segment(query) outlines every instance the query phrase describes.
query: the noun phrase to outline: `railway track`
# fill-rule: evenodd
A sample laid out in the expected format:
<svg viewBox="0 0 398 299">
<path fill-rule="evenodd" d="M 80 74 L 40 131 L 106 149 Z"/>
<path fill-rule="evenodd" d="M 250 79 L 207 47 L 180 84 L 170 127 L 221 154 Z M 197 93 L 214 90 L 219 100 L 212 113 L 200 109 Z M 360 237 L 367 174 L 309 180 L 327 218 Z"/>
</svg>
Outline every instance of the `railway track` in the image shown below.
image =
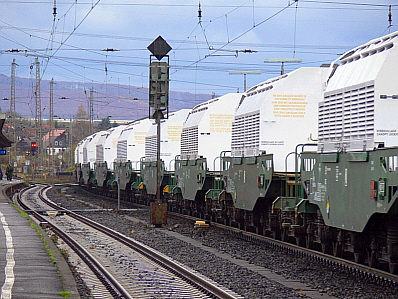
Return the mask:
<svg viewBox="0 0 398 299">
<path fill-rule="evenodd" d="M 382 270 L 369 267 L 365 265 L 359 264 L 349 260 L 329 255 L 315 250 L 309 249 L 285 242 L 256 234 L 215 222 L 211 222 L 211 225 L 228 231 L 237 237 L 248 241 L 270 246 L 278 250 L 283 250 L 297 257 L 305 256 L 325 264 L 348 270 L 354 275 L 366 278 L 375 282 L 383 284 L 387 286 L 398 286 L 398 276 Z M 200 220 L 199 218 L 173 212 L 169 212 L 170 215 L 194 221 Z"/>
<path fill-rule="evenodd" d="M 390 273 L 386 271 L 370 267 L 350 260 L 337 257 L 318 251 L 299 246 L 250 232 L 215 222 L 211 222 L 211 225 L 228 231 L 237 237 L 248 241 L 273 247 L 278 250 L 282 250 L 297 257 L 302 257 L 304 256 L 327 265 L 331 265 L 338 268 L 347 270 L 358 277 L 365 278 L 378 283 L 388 286 L 398 286 L 398 276 Z M 197 217 L 173 212 L 168 212 L 168 214 L 177 217 L 192 220 L 190 221 L 204 220 Z M 148 208 L 147 206 L 134 203 L 134 205 L 143 208 Z"/>
<path fill-rule="evenodd" d="M 193 228 L 193 223 L 199 219 L 191 216 L 176 214 L 169 212 L 169 222 L 162 229 L 138 228 L 137 223 L 147 223 L 149 218 L 148 211 L 143 211 L 149 207 L 130 202 L 122 202 L 121 214 L 110 212 L 104 214 L 104 218 L 95 213 L 89 217 L 106 224 L 112 219 L 125 219 L 138 229 L 134 238 L 154 247 L 170 256 L 174 256 L 175 252 L 165 249 L 163 245 L 183 242 L 190 246 L 196 246 L 199 250 L 190 249 L 200 256 L 212 255 L 216 250 L 220 253 L 209 259 L 212 263 L 206 263 L 206 269 L 213 269 L 217 274 L 217 265 L 222 264 L 223 269 L 229 268 L 231 277 L 235 277 L 233 281 L 242 281 L 238 288 L 232 287 L 234 291 L 242 295 L 246 294 L 245 289 L 249 290 L 250 296 L 254 294 L 272 294 L 264 278 L 268 278 L 273 283 L 279 283 L 284 286 L 300 293 L 292 296 L 299 297 L 305 293 L 312 298 L 335 298 L 335 296 L 342 298 L 363 294 L 363 298 L 394 298 L 398 287 L 395 276 L 382 271 L 369 268 L 349 261 L 346 265 L 333 262 L 334 257 L 313 250 L 309 250 L 287 243 L 287 247 L 280 241 L 232 228 L 212 222 L 214 229 L 210 229 L 206 236 L 198 237 L 198 231 Z M 90 210 L 104 207 L 116 209 L 116 199 L 95 194 L 94 198 L 91 192 L 73 185 L 54 188 L 50 194 L 55 202 L 59 202 L 71 209 L 78 209 L 83 205 Z M 180 241 L 168 241 L 148 242 L 142 234 L 143 230 L 150 234 L 158 232 Z M 196 265 L 194 261 L 192 267 L 224 285 L 231 287 L 230 280 L 214 276 L 207 270 L 203 270 L 202 264 Z M 224 265 L 229 262 L 250 272 L 244 275 L 249 278 L 241 279 L 232 272 L 247 271 Z M 128 229 L 122 223 L 118 227 L 124 234 L 129 235 Z M 187 259 L 179 256 L 180 263 L 187 263 Z M 299 281 L 305 284 L 300 286 L 294 284 Z M 177 250 L 178 254 L 184 254 L 184 250 Z M 260 284 L 263 288 L 264 292 L 258 290 Z M 278 289 L 279 295 L 281 290 L 272 286 L 272 290 Z M 252 298 L 260 298 L 260 295 L 256 295 Z M 252 281 L 257 283 L 250 287 Z M 301 248 L 308 253 L 301 252 Z M 224 234 L 223 230 L 229 230 Z M 280 298 L 290 297 L 286 295 Z"/>
<path fill-rule="evenodd" d="M 146 298 L 150 298 L 151 292 L 158 296 L 162 297 L 159 282 L 167 284 L 169 289 L 163 292 L 168 292 L 170 298 L 241 298 L 241 297 L 217 284 L 196 272 L 154 250 L 145 245 L 140 243 L 106 227 L 79 215 L 73 212 L 60 207 L 47 199 L 45 195 L 45 188 L 41 188 L 38 196 L 50 209 L 35 211 L 24 203 L 21 198 L 28 189 L 24 190 L 18 201 L 21 206 L 27 213 L 31 214 L 41 222 L 52 227 L 53 231 L 68 243 L 78 254 L 91 269 L 105 287 L 114 298 Z M 53 215 L 49 217 L 56 217 L 56 215 L 66 215 L 83 224 L 77 224 L 82 231 L 90 229 L 94 229 L 111 238 L 108 244 L 118 242 L 140 254 L 143 258 L 134 257 L 133 273 L 135 268 L 146 268 L 147 277 L 139 273 L 140 281 L 140 285 L 145 284 L 145 290 L 135 290 L 131 293 L 131 285 L 127 289 L 124 283 L 119 282 L 101 263 L 97 261 L 88 250 L 79 245 L 59 227 L 50 221 L 48 216 L 44 216 L 41 214 Z M 142 259 L 147 260 L 149 265 L 143 265 Z M 140 265 L 136 263 L 140 259 Z"/>
<path fill-rule="evenodd" d="M 132 298 L 123 286 L 121 286 L 115 278 L 92 256 L 88 250 L 87 250 L 67 234 L 64 230 L 48 221 L 48 217 L 41 215 L 46 213 L 51 215 L 55 211 L 45 210 L 40 210 L 36 211 L 26 204 L 23 199 L 24 195 L 35 187 L 34 185 L 24 189 L 18 194 L 17 199 L 18 205 L 27 213 L 33 216 L 43 227 L 49 228 L 66 243 L 77 256 L 89 267 L 91 276 L 89 279 L 93 282 L 91 283 L 98 285 L 97 280 L 103 285 L 97 287 L 96 293 L 104 295 L 105 298 L 108 295 L 117 298 Z"/>
</svg>

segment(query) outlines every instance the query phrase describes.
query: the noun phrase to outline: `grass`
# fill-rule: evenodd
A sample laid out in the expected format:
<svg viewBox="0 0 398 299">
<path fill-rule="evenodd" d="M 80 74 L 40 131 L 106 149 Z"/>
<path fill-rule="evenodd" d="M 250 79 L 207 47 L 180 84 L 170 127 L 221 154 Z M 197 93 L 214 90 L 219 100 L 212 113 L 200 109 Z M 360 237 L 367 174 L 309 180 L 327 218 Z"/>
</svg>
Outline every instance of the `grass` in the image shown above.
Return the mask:
<svg viewBox="0 0 398 299">
<path fill-rule="evenodd" d="M 43 234 L 41 229 L 37 226 L 37 224 L 32 221 L 27 213 L 21 210 L 18 206 L 14 205 L 12 205 L 20 214 L 23 218 L 28 219 L 30 226 L 34 228 L 41 239 L 51 260 L 53 265 L 57 265 L 57 262 L 53 253 L 45 238 L 44 234 Z M 59 294 L 65 298 L 69 298 L 71 295 L 68 291 L 63 291 Z M 50 237 L 54 243 L 58 240 L 58 236 L 54 235 Z M 66 257 L 69 255 L 65 252 L 61 252 L 62 256 Z M 62 274 L 58 272 L 58 273 L 61 278 Z"/>
<path fill-rule="evenodd" d="M 60 295 L 64 297 L 65 298 L 69 298 L 71 295 L 69 292 L 63 291 L 59 293 L 61 294 Z"/>
<path fill-rule="evenodd" d="M 16 205 L 12 205 L 20 214 L 23 218 L 28 219 L 29 219 L 29 215 L 25 212 L 20 209 Z"/>
<path fill-rule="evenodd" d="M 21 175 L 22 178 L 29 181 L 29 180 L 33 180 L 36 182 L 46 184 L 57 184 L 70 183 L 74 183 L 75 181 L 75 177 L 73 176 L 62 176 L 58 177 L 53 175 L 48 175 L 36 174 L 33 179 L 31 175 Z"/>
</svg>

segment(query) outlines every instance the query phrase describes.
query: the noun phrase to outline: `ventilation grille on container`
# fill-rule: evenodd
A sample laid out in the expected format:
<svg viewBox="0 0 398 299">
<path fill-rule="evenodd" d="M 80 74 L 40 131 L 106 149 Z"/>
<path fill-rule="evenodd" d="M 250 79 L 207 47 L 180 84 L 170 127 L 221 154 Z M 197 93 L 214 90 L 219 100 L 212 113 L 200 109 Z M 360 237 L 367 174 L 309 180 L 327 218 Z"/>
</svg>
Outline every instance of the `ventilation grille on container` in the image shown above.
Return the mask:
<svg viewBox="0 0 398 299">
<path fill-rule="evenodd" d="M 191 127 L 189 128 L 185 128 L 182 130 L 181 139 L 181 155 L 183 159 L 194 159 L 197 157 L 198 153 L 198 128 L 196 127 Z"/>
<path fill-rule="evenodd" d="M 260 121 L 260 116 L 259 112 L 253 114 L 236 117 L 233 123 L 232 128 L 232 144 L 231 144 L 233 156 L 250 156 L 257 155 L 259 150 L 259 143 Z"/>
<path fill-rule="evenodd" d="M 374 85 L 369 85 L 363 87 L 332 94 L 325 94 L 324 101 L 319 104 L 319 128 L 318 132 L 320 143 L 328 144 L 335 143 L 350 142 L 356 140 L 367 140 L 374 139 Z"/>
<path fill-rule="evenodd" d="M 117 160 L 123 162 L 127 161 L 127 140 L 122 140 L 118 142 L 117 147 Z"/>
<path fill-rule="evenodd" d="M 97 163 L 101 163 L 104 162 L 104 153 L 103 146 L 98 144 L 96 146 L 96 161 Z"/>
<path fill-rule="evenodd" d="M 148 161 L 155 161 L 157 157 L 157 137 L 155 134 L 154 136 L 146 137 L 145 140 L 145 160 Z"/>
</svg>

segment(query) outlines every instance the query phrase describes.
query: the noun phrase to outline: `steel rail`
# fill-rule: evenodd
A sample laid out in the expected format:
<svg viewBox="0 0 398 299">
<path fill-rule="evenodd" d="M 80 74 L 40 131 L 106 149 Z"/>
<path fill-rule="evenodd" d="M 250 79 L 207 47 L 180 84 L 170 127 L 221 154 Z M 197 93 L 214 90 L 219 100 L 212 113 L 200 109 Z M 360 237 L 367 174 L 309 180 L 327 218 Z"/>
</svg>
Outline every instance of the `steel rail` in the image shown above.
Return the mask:
<svg viewBox="0 0 398 299">
<path fill-rule="evenodd" d="M 44 189 L 42 189 L 38 196 L 47 204 L 58 211 L 68 213 L 68 215 L 83 223 L 90 226 L 115 239 L 127 246 L 137 251 L 160 265 L 181 278 L 203 292 L 215 298 L 235 299 L 238 298 L 200 275 L 190 272 L 187 268 L 155 250 L 139 242 L 109 228 L 71 211 L 65 209 L 47 200 L 43 195 Z"/>
<path fill-rule="evenodd" d="M 264 236 L 215 222 L 210 222 L 211 225 L 231 232 L 238 237 L 246 240 L 269 245 L 275 248 L 283 249 L 290 253 L 296 254 L 298 256 L 305 256 L 324 263 L 337 266 L 343 269 L 344 268 L 364 276 L 367 276 L 372 279 L 381 281 L 388 284 L 394 285 L 398 285 L 398 276 L 382 270 L 374 268 L 348 260 L 310 249 Z M 169 215 L 170 215 L 195 221 L 200 219 L 200 218 L 168 211 Z"/>
<path fill-rule="evenodd" d="M 31 186 L 24 189 L 19 193 L 17 197 L 17 201 L 21 208 L 36 218 L 40 222 L 48 224 L 54 232 L 70 246 L 88 266 L 102 283 L 110 293 L 110 294 L 116 298 L 123 298 L 132 299 L 131 295 L 127 291 L 100 263 L 86 250 L 78 243 L 72 239 L 69 235 L 35 211 L 29 209 L 29 207 L 22 202 L 21 195 L 27 191 L 36 186 Z M 43 191 L 44 189 L 40 190 Z M 40 198 L 40 192 L 39 195 Z"/>
<path fill-rule="evenodd" d="M 210 222 L 212 226 L 231 231 L 235 235 L 243 239 L 269 245 L 281 249 L 285 250 L 298 256 L 305 256 L 326 264 L 334 265 L 343 269 L 346 269 L 360 275 L 365 276 L 372 280 L 391 285 L 398 285 L 398 276 L 382 270 L 374 268 L 348 260 L 310 249 L 264 236 L 253 233 L 215 222 Z M 168 211 L 168 214 L 177 217 L 188 219 L 195 221 L 204 219 L 188 215 Z M 148 208 L 147 206 L 135 203 L 133 203 L 135 206 Z M 83 187 L 82 189 L 88 193 L 93 193 Z"/>
</svg>

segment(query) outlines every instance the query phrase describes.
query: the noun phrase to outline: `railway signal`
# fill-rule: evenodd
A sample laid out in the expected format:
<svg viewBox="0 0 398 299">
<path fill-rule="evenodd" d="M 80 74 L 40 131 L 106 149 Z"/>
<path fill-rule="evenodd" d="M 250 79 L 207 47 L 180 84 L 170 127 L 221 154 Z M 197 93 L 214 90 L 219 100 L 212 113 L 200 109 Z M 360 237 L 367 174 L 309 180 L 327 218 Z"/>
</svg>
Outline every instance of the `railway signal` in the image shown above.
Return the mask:
<svg viewBox="0 0 398 299">
<path fill-rule="evenodd" d="M 31 151 L 28 153 L 32 153 L 32 156 L 34 156 L 37 149 L 37 143 L 35 142 L 31 142 Z"/>
<path fill-rule="evenodd" d="M 157 193 L 156 202 L 151 204 L 151 224 L 159 225 L 167 223 L 167 203 L 161 203 L 161 177 L 160 170 L 161 166 L 160 153 L 160 147 L 161 119 L 168 118 L 168 114 L 169 72 L 169 56 L 166 54 L 172 49 L 168 43 L 159 35 L 148 47 L 148 49 L 152 54 L 150 56 L 150 60 L 154 57 L 156 57 L 158 61 L 150 61 L 149 95 L 149 118 L 156 119 L 157 129 L 157 174 L 156 179 Z M 165 57 L 167 57 L 167 62 L 159 61 Z"/>
</svg>

